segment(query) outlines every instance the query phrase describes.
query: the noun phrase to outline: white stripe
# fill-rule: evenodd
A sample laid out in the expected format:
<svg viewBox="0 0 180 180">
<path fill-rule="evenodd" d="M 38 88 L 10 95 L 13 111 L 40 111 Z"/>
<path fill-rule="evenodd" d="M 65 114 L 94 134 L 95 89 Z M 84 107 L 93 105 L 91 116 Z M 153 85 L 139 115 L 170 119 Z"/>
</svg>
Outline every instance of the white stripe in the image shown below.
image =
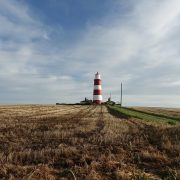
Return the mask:
<svg viewBox="0 0 180 180">
<path fill-rule="evenodd" d="M 101 100 L 102 102 L 102 95 L 93 95 L 93 100 Z"/>
<path fill-rule="evenodd" d="M 102 89 L 101 85 L 94 85 L 94 90 L 102 90 Z"/>
<path fill-rule="evenodd" d="M 95 74 L 95 79 L 101 79 L 100 74 Z"/>
</svg>

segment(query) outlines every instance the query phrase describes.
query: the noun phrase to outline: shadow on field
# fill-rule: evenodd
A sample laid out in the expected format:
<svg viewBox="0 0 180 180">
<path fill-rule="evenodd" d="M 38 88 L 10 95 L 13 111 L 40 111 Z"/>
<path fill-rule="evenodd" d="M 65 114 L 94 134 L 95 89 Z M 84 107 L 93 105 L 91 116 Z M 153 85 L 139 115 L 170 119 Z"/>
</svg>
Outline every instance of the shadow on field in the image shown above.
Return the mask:
<svg viewBox="0 0 180 180">
<path fill-rule="evenodd" d="M 119 118 L 128 119 L 131 117 L 127 115 L 112 108 L 108 106 L 107 105 L 108 112 L 112 115 Z"/>
</svg>

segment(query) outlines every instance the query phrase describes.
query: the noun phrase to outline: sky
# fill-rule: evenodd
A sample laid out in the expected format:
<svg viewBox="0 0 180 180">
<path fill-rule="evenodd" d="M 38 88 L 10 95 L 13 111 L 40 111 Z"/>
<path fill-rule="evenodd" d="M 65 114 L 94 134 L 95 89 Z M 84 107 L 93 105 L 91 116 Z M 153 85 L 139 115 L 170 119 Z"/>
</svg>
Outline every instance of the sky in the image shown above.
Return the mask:
<svg viewBox="0 0 180 180">
<path fill-rule="evenodd" d="M 53 104 L 57 102 L 66 102 L 71 103 L 80 101 L 86 97 L 92 100 L 94 74 L 98 71 L 102 76 L 103 99 L 105 102 L 111 93 L 113 101 L 119 101 L 120 97 L 120 84 L 123 83 L 123 105 L 128 106 L 150 106 L 173 107 L 180 107 L 180 0 L 140 0 L 136 1 L 132 0 L 37 0 L 0 0 L 0 104 Z"/>
</svg>

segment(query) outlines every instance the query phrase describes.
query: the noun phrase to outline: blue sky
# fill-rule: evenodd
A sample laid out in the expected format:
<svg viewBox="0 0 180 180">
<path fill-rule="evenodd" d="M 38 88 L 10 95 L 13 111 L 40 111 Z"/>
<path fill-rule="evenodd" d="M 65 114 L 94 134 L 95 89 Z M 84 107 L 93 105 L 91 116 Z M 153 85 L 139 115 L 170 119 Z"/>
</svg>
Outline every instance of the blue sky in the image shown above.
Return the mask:
<svg viewBox="0 0 180 180">
<path fill-rule="evenodd" d="M 93 80 L 95 72 L 100 71 L 103 82 L 103 96 L 106 101 L 111 91 L 113 100 L 118 101 L 120 93 L 120 83 L 123 82 L 124 96 L 124 105 L 180 107 L 180 53 L 179 49 L 180 45 L 180 0 L 150 0 L 152 1 L 142 0 L 137 1 L 129 0 L 88 0 L 11 0 L 0 0 L 0 7 L 0 104 L 73 102 L 79 102 L 83 97 L 92 98 L 93 84 Z"/>
</svg>

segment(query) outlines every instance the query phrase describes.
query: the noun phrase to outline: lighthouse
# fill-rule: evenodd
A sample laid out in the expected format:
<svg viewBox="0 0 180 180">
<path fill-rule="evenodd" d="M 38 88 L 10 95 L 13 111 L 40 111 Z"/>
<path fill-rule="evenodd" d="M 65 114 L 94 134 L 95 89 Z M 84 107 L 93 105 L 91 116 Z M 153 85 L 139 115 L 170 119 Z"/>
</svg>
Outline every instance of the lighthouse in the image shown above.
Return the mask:
<svg viewBox="0 0 180 180">
<path fill-rule="evenodd" d="M 100 75 L 98 72 L 95 74 L 94 85 L 93 98 L 93 102 L 96 104 L 101 104 L 102 102 L 102 94 L 101 79 Z"/>
</svg>

